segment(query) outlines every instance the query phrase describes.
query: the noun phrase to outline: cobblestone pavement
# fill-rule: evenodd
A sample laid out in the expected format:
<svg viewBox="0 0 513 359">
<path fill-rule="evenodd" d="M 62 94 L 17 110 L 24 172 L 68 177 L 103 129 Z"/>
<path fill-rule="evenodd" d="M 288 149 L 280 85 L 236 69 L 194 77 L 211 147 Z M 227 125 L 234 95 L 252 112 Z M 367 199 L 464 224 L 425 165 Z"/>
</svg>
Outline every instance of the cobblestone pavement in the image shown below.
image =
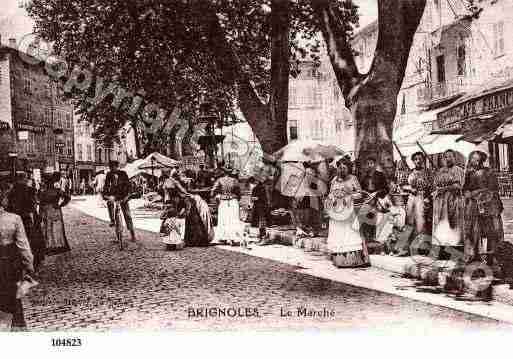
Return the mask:
<svg viewBox="0 0 513 359">
<path fill-rule="evenodd" d="M 183 329 L 187 330 L 206 329 L 234 330 L 238 329 L 311 328 L 369 329 L 378 330 L 405 329 L 411 332 L 423 332 L 432 328 L 453 330 L 511 328 L 505 324 L 481 317 L 396 296 L 318 278 L 297 272 L 297 267 L 218 248 L 189 248 L 176 252 L 165 252 L 157 235 L 148 232 L 138 231 L 139 245 L 132 244 L 122 253 L 114 241 L 113 230 L 105 223 L 69 207 L 64 212 L 68 236 L 72 248 L 72 252 L 48 258 L 39 275 L 40 284 L 25 301 L 26 316 L 30 330 Z M 197 318 L 188 316 L 188 308 L 255 308 L 259 317 L 227 317 Z M 334 311 L 334 316 L 316 318 L 297 316 L 297 308 L 302 306 L 319 311 Z M 292 317 L 280 317 L 281 308 L 292 313 Z"/>
</svg>

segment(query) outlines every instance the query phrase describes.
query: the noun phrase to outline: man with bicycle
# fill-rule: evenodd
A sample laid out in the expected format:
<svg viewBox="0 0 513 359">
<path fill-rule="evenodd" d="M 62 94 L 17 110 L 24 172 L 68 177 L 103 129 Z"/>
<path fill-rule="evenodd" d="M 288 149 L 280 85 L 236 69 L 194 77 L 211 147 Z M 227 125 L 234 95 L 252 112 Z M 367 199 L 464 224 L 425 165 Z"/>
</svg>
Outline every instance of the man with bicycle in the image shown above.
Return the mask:
<svg viewBox="0 0 513 359">
<path fill-rule="evenodd" d="M 136 241 L 135 232 L 128 202 L 131 194 L 131 185 L 128 176 L 125 171 L 119 170 L 119 161 L 109 161 L 110 172 L 106 176 L 105 182 L 102 194 L 104 200 L 106 200 L 108 209 L 111 227 L 115 225 L 114 221 L 115 215 L 115 202 L 119 202 L 127 227 L 130 232 L 132 241 Z"/>
</svg>

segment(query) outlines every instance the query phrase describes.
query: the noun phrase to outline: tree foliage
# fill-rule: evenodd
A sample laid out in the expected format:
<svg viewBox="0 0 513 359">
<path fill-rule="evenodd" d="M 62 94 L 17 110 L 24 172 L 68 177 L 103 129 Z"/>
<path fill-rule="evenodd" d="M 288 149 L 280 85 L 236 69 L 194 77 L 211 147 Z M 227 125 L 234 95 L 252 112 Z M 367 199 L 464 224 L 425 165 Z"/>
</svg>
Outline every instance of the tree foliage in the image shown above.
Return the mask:
<svg viewBox="0 0 513 359">
<path fill-rule="evenodd" d="M 280 4 L 285 4 L 289 23 L 288 31 L 290 58 L 283 54 L 279 55 L 284 63 L 282 69 L 288 70 L 291 62 L 291 75 L 297 75 L 295 62 L 305 59 L 319 60 L 319 25 L 309 0 L 175 0 L 33 0 L 27 10 L 35 22 L 37 31 L 41 37 L 53 43 L 55 52 L 65 60 L 69 68 L 76 66 L 91 70 L 95 80 L 99 78 L 111 81 L 135 93 L 144 90 L 144 103 L 155 103 L 170 112 L 178 105 L 181 115 L 188 118 L 196 116 L 199 104 L 204 101 L 212 102 L 227 122 L 235 120 L 241 89 L 251 89 L 264 105 L 272 95 L 277 82 L 273 80 L 272 62 L 273 38 L 280 35 L 273 31 L 273 9 Z M 118 128 L 128 120 L 138 124 L 141 115 L 127 116 L 128 102 L 116 109 L 104 102 L 92 110 L 79 94 L 73 94 L 86 119 L 95 123 L 96 135 L 106 141 L 114 139 Z M 358 19 L 356 8 L 351 1 L 332 1 L 342 23 L 347 24 L 345 36 L 349 38 Z M 219 50 L 222 44 L 213 41 L 213 27 L 217 27 L 232 57 Z M 250 122 L 258 137 L 262 139 L 262 130 Z M 288 97 L 280 96 L 281 105 Z M 285 82 L 282 75 L 278 82 Z"/>
</svg>

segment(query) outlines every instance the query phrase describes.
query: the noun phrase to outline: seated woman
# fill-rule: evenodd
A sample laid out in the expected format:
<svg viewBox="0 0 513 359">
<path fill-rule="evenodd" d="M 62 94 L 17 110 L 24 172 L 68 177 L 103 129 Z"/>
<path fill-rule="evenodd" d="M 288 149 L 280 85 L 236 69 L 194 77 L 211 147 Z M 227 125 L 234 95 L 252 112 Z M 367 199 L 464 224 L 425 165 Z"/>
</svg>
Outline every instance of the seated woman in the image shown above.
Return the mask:
<svg viewBox="0 0 513 359">
<path fill-rule="evenodd" d="M 185 198 L 186 211 L 185 222 L 185 233 L 184 237 L 185 245 L 190 247 L 195 246 L 200 247 L 209 245 L 214 238 L 214 231 L 212 223 L 212 219 L 209 206 L 205 200 L 200 195 L 190 195 Z"/>
</svg>

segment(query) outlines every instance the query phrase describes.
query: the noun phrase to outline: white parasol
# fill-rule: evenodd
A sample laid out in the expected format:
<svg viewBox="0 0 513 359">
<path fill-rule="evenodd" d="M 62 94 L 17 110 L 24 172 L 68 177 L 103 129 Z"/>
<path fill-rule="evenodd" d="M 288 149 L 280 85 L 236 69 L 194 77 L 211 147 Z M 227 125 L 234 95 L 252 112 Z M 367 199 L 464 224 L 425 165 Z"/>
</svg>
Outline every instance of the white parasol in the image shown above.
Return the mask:
<svg viewBox="0 0 513 359">
<path fill-rule="evenodd" d="M 273 154 L 273 156 L 277 161 L 286 162 L 320 162 L 328 158 L 334 158 L 338 156 L 342 156 L 346 154 L 346 152 L 336 145 L 316 140 L 295 140 Z"/>
</svg>

